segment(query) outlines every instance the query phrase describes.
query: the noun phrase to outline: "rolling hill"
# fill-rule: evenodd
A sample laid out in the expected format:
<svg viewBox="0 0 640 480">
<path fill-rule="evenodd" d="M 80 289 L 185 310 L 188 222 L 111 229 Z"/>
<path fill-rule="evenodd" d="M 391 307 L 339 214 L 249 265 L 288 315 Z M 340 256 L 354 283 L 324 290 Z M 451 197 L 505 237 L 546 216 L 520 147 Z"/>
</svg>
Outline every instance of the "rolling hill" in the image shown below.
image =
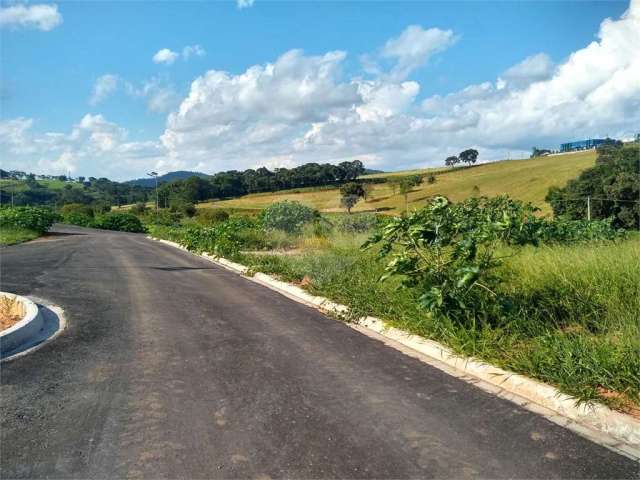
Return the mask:
<svg viewBox="0 0 640 480">
<path fill-rule="evenodd" d="M 175 171 L 159 176 L 158 177 L 158 183 L 184 179 L 195 176 L 203 178 L 209 177 L 209 175 L 200 172 L 184 171 Z M 123 182 L 124 183 L 132 185 L 137 185 L 145 187 L 155 187 L 155 179 L 151 177 L 147 177 L 145 178 L 140 178 Z"/>
<path fill-rule="evenodd" d="M 436 195 L 444 195 L 453 200 L 461 200 L 472 195 L 480 195 L 493 196 L 501 194 L 507 194 L 514 198 L 534 203 L 546 214 L 551 212 L 550 207 L 544 200 L 550 186 L 563 186 L 569 180 L 576 177 L 579 173 L 595 164 L 596 151 L 587 151 L 523 160 L 508 160 L 482 164 L 469 168 L 445 169 L 441 168 L 372 174 L 364 177 L 390 177 L 421 173 L 434 173 L 437 181 L 433 184 L 424 183 L 408 194 L 408 208 L 414 208 L 423 205 L 427 198 Z M 326 212 L 341 212 L 339 191 L 335 188 L 311 188 L 258 194 L 253 194 L 230 200 L 206 202 L 198 205 L 198 208 L 262 209 L 274 202 L 285 200 L 294 200 Z M 367 201 L 361 201 L 354 207 L 353 212 L 372 211 L 380 211 L 397 214 L 405 208 L 404 196 L 394 192 L 390 183 L 373 184 L 371 193 Z"/>
</svg>

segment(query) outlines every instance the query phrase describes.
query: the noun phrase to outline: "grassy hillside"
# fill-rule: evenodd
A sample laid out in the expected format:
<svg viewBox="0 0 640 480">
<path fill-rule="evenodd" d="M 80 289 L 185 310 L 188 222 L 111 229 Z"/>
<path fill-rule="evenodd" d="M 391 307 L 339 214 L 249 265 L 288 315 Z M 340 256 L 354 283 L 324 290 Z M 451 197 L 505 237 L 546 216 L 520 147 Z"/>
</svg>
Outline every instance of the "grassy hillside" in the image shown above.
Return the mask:
<svg viewBox="0 0 640 480">
<path fill-rule="evenodd" d="M 461 200 L 474 194 L 490 196 L 507 194 L 514 198 L 529 201 L 540 207 L 544 213 L 550 213 L 550 206 L 543 200 L 550 186 L 563 186 L 569 180 L 576 177 L 581 171 L 594 165 L 596 156 L 595 150 L 571 154 L 523 160 L 510 160 L 478 165 L 472 168 L 448 169 L 439 168 L 369 175 L 369 177 L 385 177 L 406 175 L 418 173 L 435 173 L 436 183 L 429 185 L 425 182 L 408 195 L 409 208 L 418 207 L 424 204 L 427 198 L 436 195 L 444 195 L 453 200 Z M 272 193 L 247 195 L 236 199 L 199 204 L 199 208 L 215 207 L 222 208 L 255 209 L 264 208 L 274 202 L 285 200 L 295 200 L 325 212 L 342 211 L 338 189 L 316 189 L 281 191 Z M 396 213 L 405 209 L 404 197 L 393 192 L 391 184 L 375 184 L 368 200 L 359 202 L 352 211 L 382 211 Z"/>
<path fill-rule="evenodd" d="M 0 188 L 8 192 L 17 192 L 27 190 L 27 185 L 25 181 L 21 180 L 5 179 L 0 179 Z M 66 184 L 70 185 L 74 188 L 82 188 L 81 184 L 74 182 L 66 182 L 56 179 L 52 179 L 50 180 L 47 179 L 43 180 L 37 180 L 37 183 L 46 188 L 53 190 L 62 190 Z"/>
</svg>

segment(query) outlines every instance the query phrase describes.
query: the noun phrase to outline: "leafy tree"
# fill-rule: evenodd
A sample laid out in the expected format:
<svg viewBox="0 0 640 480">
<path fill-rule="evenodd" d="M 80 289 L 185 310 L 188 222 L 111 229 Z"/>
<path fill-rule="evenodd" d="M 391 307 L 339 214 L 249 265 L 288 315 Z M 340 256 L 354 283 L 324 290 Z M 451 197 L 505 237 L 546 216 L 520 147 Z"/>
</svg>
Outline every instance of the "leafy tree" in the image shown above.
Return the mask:
<svg viewBox="0 0 640 480">
<path fill-rule="evenodd" d="M 458 157 L 456 156 L 450 156 L 445 159 L 445 166 L 449 166 L 452 167 L 456 165 L 460 161 Z"/>
<path fill-rule="evenodd" d="M 473 149 L 467 149 L 459 154 L 458 157 L 460 161 L 460 162 L 470 164 L 468 165 L 474 164 L 477 160 L 479 154 L 477 150 Z"/>
<path fill-rule="evenodd" d="M 420 185 L 422 181 L 422 177 L 418 175 L 414 175 L 410 176 L 402 177 L 399 182 L 399 186 L 400 194 L 404 196 L 405 202 L 405 210 L 408 210 L 408 195 L 413 189 L 413 187 Z"/>
<path fill-rule="evenodd" d="M 565 187 L 551 187 L 545 199 L 551 204 L 555 216 L 565 216 L 572 219 L 587 219 L 587 197 L 590 197 L 591 219 L 598 219 L 613 218 L 613 226 L 631 229 L 640 229 L 640 144 L 631 144 L 622 146 L 613 144 L 598 148 L 598 154 L 595 166 L 582 172 L 577 178 L 569 181 Z"/>
<path fill-rule="evenodd" d="M 344 206 L 349 214 L 351 213 L 351 209 L 355 206 L 360 199 L 365 197 L 366 193 L 361 183 L 353 182 L 349 182 L 342 185 L 340 189 L 341 199 L 341 205 Z"/>
</svg>

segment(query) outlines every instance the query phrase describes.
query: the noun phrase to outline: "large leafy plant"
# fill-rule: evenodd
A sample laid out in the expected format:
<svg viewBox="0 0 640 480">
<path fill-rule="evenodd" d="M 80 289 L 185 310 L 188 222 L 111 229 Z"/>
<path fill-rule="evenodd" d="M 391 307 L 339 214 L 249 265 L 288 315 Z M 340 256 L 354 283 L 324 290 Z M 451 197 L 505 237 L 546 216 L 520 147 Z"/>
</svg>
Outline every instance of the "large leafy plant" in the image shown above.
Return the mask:
<svg viewBox="0 0 640 480">
<path fill-rule="evenodd" d="M 488 320 L 502 314 L 503 309 L 496 288 L 500 281 L 494 270 L 501 262 L 496 253 L 500 245 L 535 243 L 540 222 L 534 217 L 535 207 L 506 197 L 486 198 L 474 198 L 455 204 L 443 197 L 435 197 L 422 209 L 405 216 L 395 218 L 366 242 L 362 248 L 370 248 L 378 244 L 380 256 L 389 258 L 381 281 L 393 276 L 401 276 L 403 285 L 418 288 L 421 305 L 434 315 L 445 315 L 454 320 L 465 321 L 480 319 Z"/>
</svg>

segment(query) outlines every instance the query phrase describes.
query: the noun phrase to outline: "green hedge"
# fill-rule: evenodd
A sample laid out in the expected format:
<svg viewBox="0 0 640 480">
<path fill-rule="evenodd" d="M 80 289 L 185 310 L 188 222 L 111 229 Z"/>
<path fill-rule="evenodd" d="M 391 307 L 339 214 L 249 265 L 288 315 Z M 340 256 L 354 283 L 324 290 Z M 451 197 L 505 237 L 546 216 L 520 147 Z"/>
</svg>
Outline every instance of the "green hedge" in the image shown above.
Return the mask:
<svg viewBox="0 0 640 480">
<path fill-rule="evenodd" d="M 0 227 L 19 228 L 32 230 L 41 234 L 47 231 L 56 221 L 60 220 L 60 216 L 53 211 L 46 208 L 22 206 L 24 207 L 12 207 L 0 209 Z"/>
<path fill-rule="evenodd" d="M 94 220 L 90 226 L 96 228 L 119 231 L 138 233 L 143 233 L 147 230 L 138 217 L 130 213 L 116 212 L 111 212 L 99 216 Z"/>
</svg>

